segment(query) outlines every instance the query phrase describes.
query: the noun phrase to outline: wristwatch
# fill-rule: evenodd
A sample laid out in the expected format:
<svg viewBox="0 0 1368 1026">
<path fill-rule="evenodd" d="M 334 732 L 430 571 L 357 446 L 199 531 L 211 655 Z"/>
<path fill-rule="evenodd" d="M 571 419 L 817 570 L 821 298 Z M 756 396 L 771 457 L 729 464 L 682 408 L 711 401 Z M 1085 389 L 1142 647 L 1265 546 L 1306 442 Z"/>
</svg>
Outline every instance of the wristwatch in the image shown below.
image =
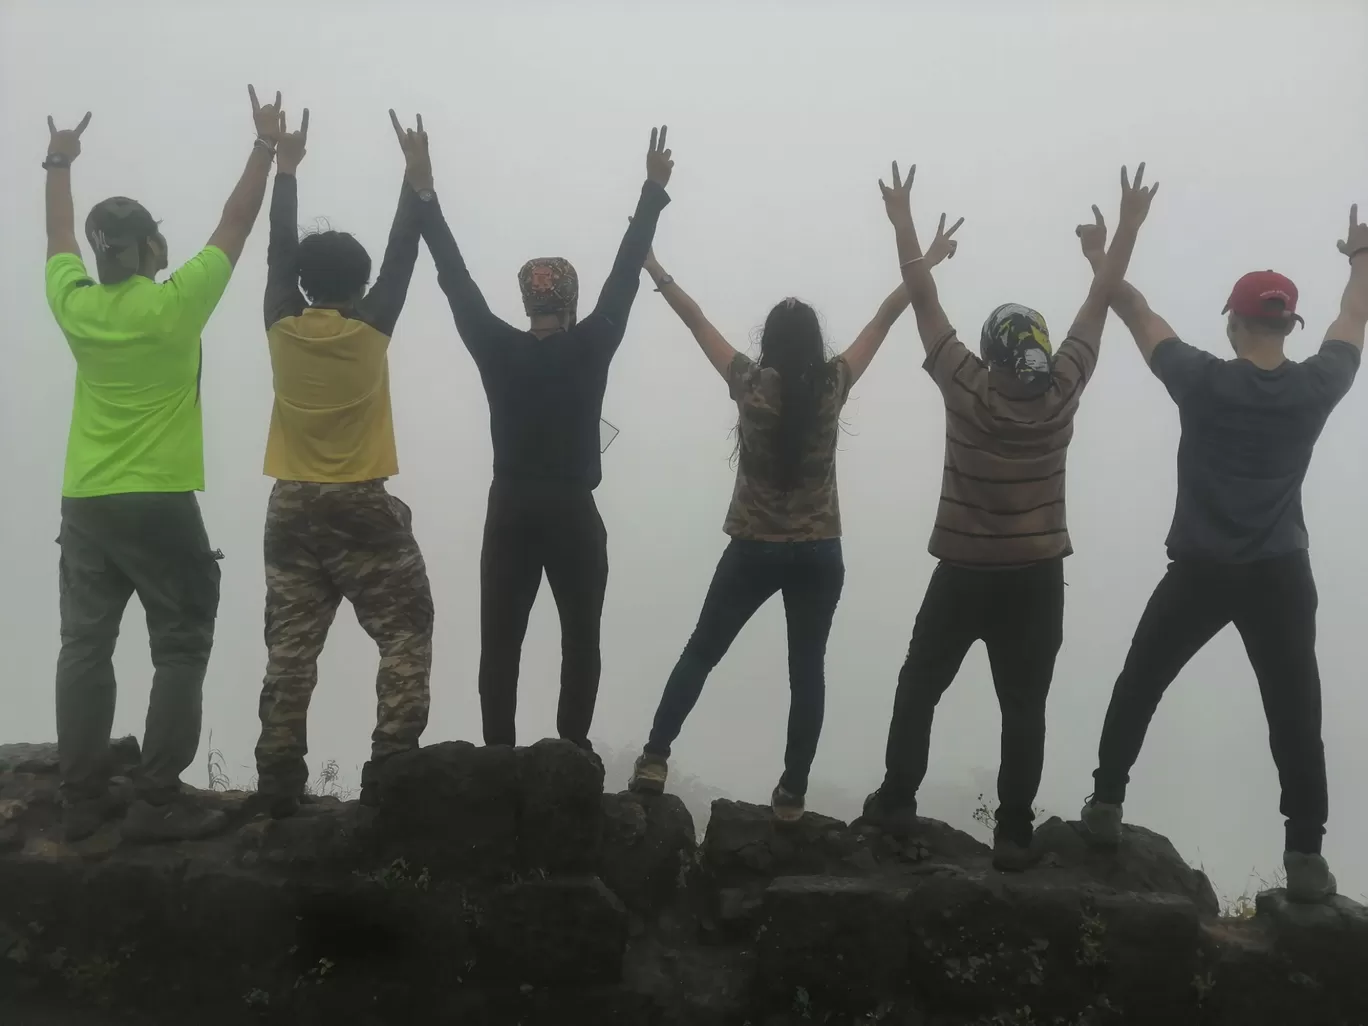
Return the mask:
<svg viewBox="0 0 1368 1026">
<path fill-rule="evenodd" d="M 42 165 L 43 169 L 48 170 L 69 168 L 71 164 L 70 158 L 62 154 L 49 153 Z"/>
<path fill-rule="evenodd" d="M 423 202 L 431 202 L 435 197 L 434 189 L 426 188 L 417 191 L 418 198 Z"/>
<path fill-rule="evenodd" d="M 666 273 L 658 282 L 654 291 L 661 292 L 664 287 L 674 284 L 674 280 L 672 276 Z"/>
</svg>

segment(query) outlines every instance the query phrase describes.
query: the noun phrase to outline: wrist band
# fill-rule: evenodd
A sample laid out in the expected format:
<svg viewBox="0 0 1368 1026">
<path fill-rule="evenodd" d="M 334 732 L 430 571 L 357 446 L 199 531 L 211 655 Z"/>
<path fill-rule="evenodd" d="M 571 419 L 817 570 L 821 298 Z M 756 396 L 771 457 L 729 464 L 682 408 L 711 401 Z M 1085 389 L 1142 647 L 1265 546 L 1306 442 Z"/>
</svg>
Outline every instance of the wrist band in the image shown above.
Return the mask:
<svg viewBox="0 0 1368 1026">
<path fill-rule="evenodd" d="M 1358 256 L 1364 253 L 1368 253 L 1368 245 L 1360 247 L 1349 254 L 1348 258 L 1351 263 Z"/>
<path fill-rule="evenodd" d="M 43 169 L 48 170 L 69 168 L 71 163 L 70 159 L 64 155 L 58 154 L 48 154 L 42 165 Z"/>
<path fill-rule="evenodd" d="M 922 255 L 908 260 L 900 264 L 900 269 L 908 267 L 926 259 L 924 255 Z"/>
<path fill-rule="evenodd" d="M 254 147 L 263 149 L 273 154 L 276 152 L 276 144 L 262 136 L 258 136 L 254 142 Z"/>
</svg>

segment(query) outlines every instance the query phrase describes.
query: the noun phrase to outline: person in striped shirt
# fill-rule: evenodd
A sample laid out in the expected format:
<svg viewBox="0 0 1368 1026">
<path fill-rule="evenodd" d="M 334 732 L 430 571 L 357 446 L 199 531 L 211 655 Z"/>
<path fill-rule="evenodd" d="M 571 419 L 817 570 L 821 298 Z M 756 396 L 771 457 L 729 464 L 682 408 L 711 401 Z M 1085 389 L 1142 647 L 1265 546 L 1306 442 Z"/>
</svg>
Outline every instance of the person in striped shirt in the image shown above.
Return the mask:
<svg viewBox="0 0 1368 1026">
<path fill-rule="evenodd" d="M 1122 280 L 1155 187 L 1143 188 L 1143 163 L 1132 186 L 1124 167 L 1119 230 L 1063 343 L 1054 351 L 1043 316 L 1027 307 L 1009 303 L 994 310 L 982 327 L 979 356 L 961 342 L 944 311 L 918 241 L 909 205 L 914 166 L 903 183 L 894 164 L 892 188 L 881 184 L 887 214 L 895 229 L 900 265 L 927 356 L 924 366 L 941 391 L 946 411 L 946 440 L 941 499 L 928 550 L 939 560 L 915 622 L 907 658 L 900 672 L 887 745 L 885 781 L 865 802 L 864 820 L 895 835 L 915 832 L 917 792 L 926 772 L 934 710 L 975 641 L 985 642 L 1002 713 L 1001 753 L 993 864 L 1002 870 L 1022 870 L 1032 865 L 1033 805 L 1043 766 L 1046 701 L 1062 636 L 1064 593 L 1063 559 L 1072 552 L 1065 511 L 1065 461 L 1080 397 L 1094 370 L 1111 293 Z M 1101 244 L 1107 231 L 1100 211 L 1094 206 L 1095 223 L 1076 229 L 1084 242 Z M 937 238 L 946 232 L 943 214 Z"/>
</svg>

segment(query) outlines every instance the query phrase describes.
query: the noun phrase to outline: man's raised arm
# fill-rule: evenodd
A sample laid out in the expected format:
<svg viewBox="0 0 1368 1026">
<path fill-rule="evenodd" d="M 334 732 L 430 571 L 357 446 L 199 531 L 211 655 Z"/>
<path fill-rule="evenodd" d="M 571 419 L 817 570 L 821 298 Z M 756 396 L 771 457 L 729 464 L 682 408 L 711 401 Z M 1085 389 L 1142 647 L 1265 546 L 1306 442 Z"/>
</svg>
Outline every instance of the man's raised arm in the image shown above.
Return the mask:
<svg viewBox="0 0 1368 1026">
<path fill-rule="evenodd" d="M 1121 168 L 1122 195 L 1117 233 L 1108 249 L 1106 245 L 1106 225 L 1099 208 L 1093 205 L 1095 224 L 1077 226 L 1076 233 L 1095 274 L 1088 293 L 1069 331 L 1069 337 L 1091 346 L 1094 357 L 1100 344 L 1109 306 L 1117 305 L 1118 313 L 1140 295 L 1123 281 L 1136 244 L 1139 229 L 1147 216 L 1152 199 L 1158 188 L 1158 183 L 1148 187 L 1142 187 L 1145 163 L 1138 164 L 1134 185 L 1130 181 L 1127 168 Z M 1173 335 L 1169 332 L 1141 347 L 1147 361 L 1154 346 Z"/>
<path fill-rule="evenodd" d="M 1343 341 L 1362 350 L 1365 339 L 1365 329 L 1368 324 L 1368 224 L 1358 222 L 1358 208 L 1356 203 L 1350 208 L 1349 231 L 1346 239 L 1338 243 L 1338 250 L 1348 258 L 1350 263 L 1349 281 L 1343 293 L 1339 315 L 1327 331 L 1324 341 Z"/>
<path fill-rule="evenodd" d="M 268 329 L 279 320 L 301 314 L 307 304 L 298 286 L 298 216 L 297 169 L 305 154 L 309 121 L 309 110 L 304 108 L 299 130 L 281 136 L 276 147 L 276 174 L 269 217 L 269 234 L 267 254 L 267 280 L 264 302 L 265 323 Z"/>
<path fill-rule="evenodd" d="M 635 213 L 623 238 L 613 265 L 606 279 L 596 306 L 584 322 L 598 328 L 602 337 L 610 349 L 615 349 L 624 335 L 627 318 L 639 288 L 641 270 L 651 249 L 660 213 L 670 200 L 665 188 L 670 178 L 673 166 L 672 153 L 666 146 L 667 127 L 652 129 L 646 162 L 646 177 Z"/>
<path fill-rule="evenodd" d="M 378 275 L 374 284 L 360 304 L 358 313 L 362 319 L 387 336 L 392 335 L 405 301 L 416 261 L 424 220 L 431 213 L 435 199 L 433 175 L 428 141 L 421 114 L 416 117 L 416 129 L 404 129 L 392 108 L 389 116 L 405 159 L 405 175 L 397 208 Z"/>
<path fill-rule="evenodd" d="M 222 251 L 233 266 L 237 262 L 258 216 L 264 199 L 267 181 L 279 139 L 286 134 L 284 113 L 281 109 L 281 94 L 277 91 L 275 103 L 260 106 L 253 86 L 248 85 L 257 137 L 243 173 L 225 204 L 220 222 L 206 244 Z"/>
<path fill-rule="evenodd" d="M 892 187 L 879 180 L 887 216 L 894 227 L 900 271 L 916 318 L 919 334 L 928 356 L 953 328 L 940 303 L 936 286 L 918 239 L 910 207 L 910 193 L 916 170 L 915 164 L 910 167 L 905 183 L 900 178 L 898 166 L 895 161 L 892 166 Z"/>
<path fill-rule="evenodd" d="M 75 129 L 57 131 L 53 118 L 48 116 L 50 135 L 48 154 L 42 166 L 47 170 L 46 191 L 46 225 L 48 241 L 47 258 L 66 253 L 81 256 L 75 227 L 74 210 L 71 188 L 70 167 L 81 151 L 81 136 L 89 124 L 92 116 L 88 111 Z"/>
</svg>

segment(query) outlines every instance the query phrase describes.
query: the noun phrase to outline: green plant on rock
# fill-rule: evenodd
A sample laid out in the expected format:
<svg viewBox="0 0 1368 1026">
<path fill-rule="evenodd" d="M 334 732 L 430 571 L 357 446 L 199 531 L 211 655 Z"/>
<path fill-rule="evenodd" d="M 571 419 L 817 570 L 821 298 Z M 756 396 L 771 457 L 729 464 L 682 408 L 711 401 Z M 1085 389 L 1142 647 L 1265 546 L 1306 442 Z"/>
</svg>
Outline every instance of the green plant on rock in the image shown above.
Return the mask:
<svg viewBox="0 0 1368 1026">
<path fill-rule="evenodd" d="M 1078 964 L 1089 967 L 1098 967 L 1106 962 L 1104 944 L 1106 925 L 1103 919 L 1093 910 L 1084 908 L 1080 929 Z"/>
<path fill-rule="evenodd" d="M 798 987 L 796 990 L 792 1009 L 804 1019 L 811 1019 L 811 1014 L 813 1010 L 812 1002 L 808 991 L 802 987 Z"/>
<path fill-rule="evenodd" d="M 369 873 L 354 871 L 356 876 L 372 881 L 387 889 L 400 889 L 409 887 L 426 892 L 431 882 L 428 867 L 422 867 L 415 873 L 404 858 L 398 858 L 387 866 Z"/>
<path fill-rule="evenodd" d="M 270 1002 L 270 997 L 269 993 L 261 988 L 257 987 L 250 990 L 243 997 L 243 1001 L 248 1007 L 257 1008 L 263 1008 L 269 1006 Z"/>
</svg>

